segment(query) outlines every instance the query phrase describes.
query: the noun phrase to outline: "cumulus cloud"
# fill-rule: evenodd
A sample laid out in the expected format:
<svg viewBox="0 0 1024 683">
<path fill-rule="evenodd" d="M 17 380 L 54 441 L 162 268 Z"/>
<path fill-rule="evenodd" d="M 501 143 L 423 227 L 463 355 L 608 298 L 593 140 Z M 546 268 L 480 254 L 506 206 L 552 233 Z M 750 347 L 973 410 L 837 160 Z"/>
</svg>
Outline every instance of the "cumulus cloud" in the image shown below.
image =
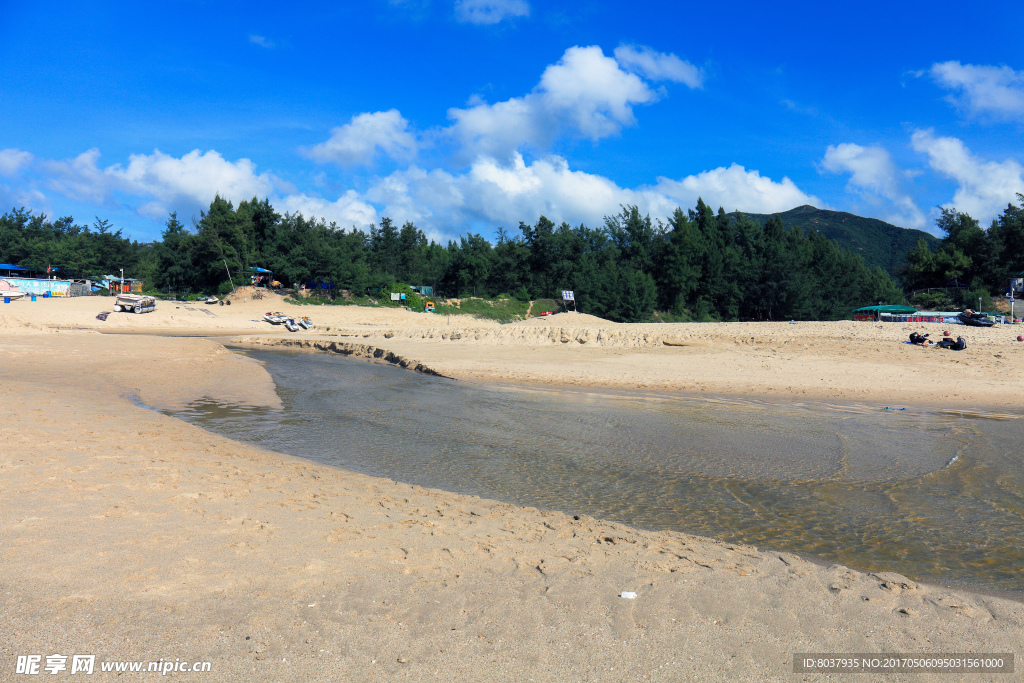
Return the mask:
<svg viewBox="0 0 1024 683">
<path fill-rule="evenodd" d="M 633 105 L 651 103 L 657 99 L 656 93 L 637 75 L 624 71 L 615 60 L 605 55 L 599 46 L 568 48 L 559 62 L 546 68 L 537 87 L 527 95 L 491 105 L 480 101 L 467 108 L 451 108 L 447 115 L 455 122 L 447 132 L 462 144 L 464 153 L 471 158 L 481 154 L 508 159 L 513 151 L 526 144 L 541 148 L 549 144 L 558 132 L 569 132 L 596 140 L 616 134 L 624 127 L 635 124 Z"/>
<path fill-rule="evenodd" d="M 673 55 L 660 53 L 647 48 L 626 47 L 615 51 L 619 61 L 604 54 L 599 46 L 575 47 L 566 50 L 558 62 L 545 68 L 537 85 L 527 94 L 491 104 L 478 97 L 472 97 L 466 107 L 451 107 L 447 113 L 452 123 L 449 127 L 424 133 L 415 132 L 397 110 L 358 114 L 347 124 L 333 130 L 329 140 L 301 151 L 317 162 L 332 162 L 346 165 L 369 164 L 379 152 L 396 159 L 412 159 L 426 140 L 432 144 L 440 140 L 454 145 L 454 156 L 459 163 L 466 164 L 481 156 L 493 157 L 504 162 L 511 160 L 513 152 L 527 148 L 544 152 L 559 135 L 583 137 L 595 141 L 618 134 L 624 127 L 635 125 L 634 106 L 656 102 L 658 94 L 641 75 L 651 80 L 671 80 L 685 83 L 691 87 L 701 87 L 701 74 L 695 67 Z"/>
<path fill-rule="evenodd" d="M 851 142 L 828 147 L 821 165 L 828 172 L 852 174 L 846 188 L 859 194 L 873 203 L 880 199 L 891 204 L 892 210 L 882 216 L 883 220 L 907 227 L 920 228 L 926 224 L 925 216 L 917 206 L 912 197 L 902 189 L 902 174 L 897 168 L 888 151 L 880 146 L 864 147 Z"/>
<path fill-rule="evenodd" d="M 912 148 L 927 155 L 932 169 L 956 181 L 958 185 L 952 201 L 944 205 L 969 214 L 984 225 L 999 214 L 1010 202 L 1014 201 L 1017 193 L 1024 193 L 1024 166 L 1012 158 L 1001 162 L 981 160 L 970 152 L 960 139 L 949 137 L 935 137 L 933 130 L 917 130 L 912 137 Z"/>
<path fill-rule="evenodd" d="M 104 174 L 96 165 L 100 155 L 99 149 L 93 148 L 72 159 L 59 161 L 45 161 L 41 165 L 49 175 L 49 187 L 63 195 L 76 199 L 91 201 L 98 204 L 103 202 L 109 194 L 112 184 L 112 179 Z"/>
<path fill-rule="evenodd" d="M 299 194 L 288 195 L 273 202 L 275 208 L 291 213 L 299 213 L 308 218 L 323 218 L 329 222 L 335 222 L 341 228 L 357 227 L 363 229 L 372 223 L 378 222 L 378 216 L 375 208 L 360 198 L 354 190 L 348 190 L 337 200 L 333 202 L 320 198 Z"/>
<path fill-rule="evenodd" d="M 344 165 L 369 164 L 379 151 L 393 158 L 406 159 L 415 155 L 417 147 L 416 137 L 409 129 L 408 121 L 402 117 L 397 108 L 386 111 L 360 114 L 351 118 L 349 123 L 333 129 L 329 139 L 306 150 L 308 156 L 318 162 L 332 162 Z"/>
<path fill-rule="evenodd" d="M 524 17 L 529 15 L 530 7 L 526 0 L 455 0 L 455 13 L 457 20 L 462 22 L 486 25 L 496 24 L 507 18 Z"/>
<path fill-rule="evenodd" d="M 653 216 L 666 217 L 678 206 L 692 207 L 700 196 L 711 206 L 750 212 L 778 212 L 808 203 L 822 205 L 818 199 L 803 192 L 787 177 L 778 182 L 736 164 L 675 180 L 661 177 L 655 185 L 632 188 L 621 187 L 609 178 L 572 169 L 563 157 L 551 156 L 528 163 L 516 152 L 508 163 L 485 157 L 478 158 L 465 173 L 454 174 L 440 169 L 426 170 L 415 167 L 395 172 L 377 182 L 364 196 L 379 208 L 379 213 L 401 222 L 411 220 L 430 234 L 450 234 L 453 226 L 460 231 L 471 225 L 494 226 L 515 226 L 521 220 L 533 221 L 542 214 L 554 220 L 599 225 L 605 216 L 616 213 L 621 205 L 634 204 Z"/>
<path fill-rule="evenodd" d="M 617 133 L 621 127 L 635 123 L 632 105 L 653 102 L 656 98 L 655 93 L 639 78 L 622 70 L 614 60 L 604 55 L 599 46 L 569 48 L 558 63 L 547 67 L 541 78 L 540 87 L 546 106 L 556 112 L 568 114 L 581 133 L 595 140 Z"/>
<path fill-rule="evenodd" d="M 215 151 L 202 152 L 196 149 L 178 159 L 157 150 L 152 154 L 131 155 L 127 166 L 116 164 L 102 169 L 98 164 L 100 152 L 94 148 L 69 160 L 43 162 L 42 167 L 47 172 L 51 189 L 73 198 L 102 204 L 117 193 L 150 199 L 143 207 L 145 215 L 163 215 L 171 204 L 183 202 L 191 206 L 205 206 L 218 194 L 233 201 L 269 195 L 274 187 L 269 174 L 257 174 L 254 163 L 244 158 L 233 162 L 226 160 Z"/>
<path fill-rule="evenodd" d="M 32 161 L 33 157 L 30 153 L 17 149 L 12 148 L 0 150 L 0 176 L 12 177 L 16 175 Z"/>
<path fill-rule="evenodd" d="M 683 83 L 691 88 L 703 88 L 703 74 L 701 70 L 687 61 L 681 59 L 674 54 L 661 53 L 644 46 L 637 46 L 621 45 L 614 52 L 615 58 L 622 67 L 630 71 L 638 73 L 653 81 L 660 81 L 664 80 Z"/>
<path fill-rule="evenodd" d="M 972 115 L 981 115 L 985 114 L 1004 119 L 1024 120 L 1024 72 L 1018 72 L 1008 66 L 994 66 L 962 64 L 958 60 L 934 64 L 929 71 L 931 75 L 942 87 L 959 92 L 959 96 L 950 96 L 950 101 Z"/>
<path fill-rule="evenodd" d="M 401 221 L 412 220 L 429 232 L 444 233 L 454 226 L 481 224 L 492 227 L 498 225 L 517 225 L 520 220 L 533 220 L 543 214 L 556 221 L 565 220 L 595 224 L 600 222 L 604 215 L 617 212 L 620 203 L 633 203 L 641 199 L 640 194 L 621 188 L 607 178 L 569 169 L 567 162 L 556 155 L 527 164 L 517 152 L 510 163 L 504 164 L 488 158 L 478 159 L 465 173 L 455 174 L 439 169 L 429 171 L 415 167 L 394 173 L 380 181 L 367 192 L 367 197 L 382 207 L 381 213 Z"/>
<path fill-rule="evenodd" d="M 660 178 L 655 189 L 669 198 L 672 205 L 692 206 L 699 195 L 712 207 L 722 207 L 729 211 L 737 210 L 753 213 L 773 213 L 788 210 L 797 206 L 808 204 L 819 206 L 823 205 L 819 199 L 800 190 L 796 184 L 786 176 L 780 181 L 775 181 L 756 170 L 747 170 L 741 165 L 734 163 L 728 167 L 721 167 L 677 180 Z"/>
</svg>

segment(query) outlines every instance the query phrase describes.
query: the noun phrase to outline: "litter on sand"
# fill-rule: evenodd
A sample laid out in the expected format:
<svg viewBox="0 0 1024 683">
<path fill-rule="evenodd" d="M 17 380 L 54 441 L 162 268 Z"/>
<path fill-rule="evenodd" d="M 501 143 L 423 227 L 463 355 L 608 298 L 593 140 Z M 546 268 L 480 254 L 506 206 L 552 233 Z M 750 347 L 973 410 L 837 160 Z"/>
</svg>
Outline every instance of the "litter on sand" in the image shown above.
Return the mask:
<svg viewBox="0 0 1024 683">
<path fill-rule="evenodd" d="M 637 599 L 637 593 L 635 592 L 623 591 L 620 595 L 621 598 L 628 599 Z"/>
</svg>

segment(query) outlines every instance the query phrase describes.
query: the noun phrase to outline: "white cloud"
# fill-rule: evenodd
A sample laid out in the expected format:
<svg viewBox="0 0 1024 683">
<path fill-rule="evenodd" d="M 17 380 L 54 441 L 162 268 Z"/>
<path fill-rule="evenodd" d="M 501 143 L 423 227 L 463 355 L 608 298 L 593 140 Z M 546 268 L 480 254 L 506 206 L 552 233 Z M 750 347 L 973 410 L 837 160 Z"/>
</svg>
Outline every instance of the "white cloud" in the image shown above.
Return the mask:
<svg viewBox="0 0 1024 683">
<path fill-rule="evenodd" d="M 703 74 L 701 70 L 687 61 L 681 59 L 674 54 L 661 53 L 644 46 L 638 46 L 621 45 L 614 52 L 615 58 L 621 66 L 628 70 L 639 73 L 652 81 L 659 81 L 666 80 L 685 84 L 691 88 L 703 88 Z"/>
<path fill-rule="evenodd" d="M 729 211 L 739 210 L 750 213 L 772 213 L 784 211 L 805 204 L 823 206 L 821 200 L 802 191 L 787 176 L 777 182 L 766 176 L 761 176 L 758 170 L 747 170 L 742 166 L 734 163 L 727 168 L 721 167 L 684 178 L 678 181 L 661 177 L 654 189 L 668 197 L 672 205 L 692 206 L 699 195 L 709 205 L 716 208 L 720 206 Z"/>
<path fill-rule="evenodd" d="M 130 156 L 127 168 L 117 164 L 101 169 L 98 164 L 100 152 L 94 148 L 70 160 L 44 162 L 42 166 L 49 176 L 49 184 L 52 189 L 72 198 L 102 203 L 118 193 L 151 199 L 144 205 L 145 215 L 153 216 L 164 213 L 170 204 L 184 202 L 194 207 L 208 205 L 217 194 L 235 202 L 256 196 L 265 197 L 273 191 L 273 182 L 268 174 L 257 174 L 254 163 L 247 159 L 228 161 L 215 151 L 201 152 L 197 149 L 177 159 L 156 149 L 152 155 L 139 154 Z"/>
<path fill-rule="evenodd" d="M 397 159 L 409 159 L 415 156 L 424 139 L 454 142 L 454 155 L 458 163 L 468 164 L 483 154 L 508 162 L 514 152 L 528 146 L 543 152 L 560 134 L 582 137 L 595 141 L 617 134 L 625 127 L 635 125 L 634 106 L 656 102 L 658 95 L 638 74 L 626 70 L 598 46 L 574 47 L 566 50 L 558 62 L 546 67 L 532 92 L 489 105 L 477 96 L 465 106 L 448 109 L 449 127 L 424 134 L 415 132 L 397 110 L 358 114 L 346 125 L 333 129 L 329 140 L 301 151 L 317 162 L 333 162 L 345 165 L 369 164 L 379 151 Z M 631 67 L 653 79 L 682 81 L 693 87 L 700 87 L 700 72 L 674 55 L 668 55 L 645 48 L 629 48 L 616 51 Z"/>
<path fill-rule="evenodd" d="M 462 22 L 487 25 L 496 24 L 508 17 L 524 17 L 529 16 L 530 6 L 525 0 L 456 0 L 455 5 L 456 18 Z"/>
<path fill-rule="evenodd" d="M 446 132 L 461 143 L 465 155 L 469 158 L 484 154 L 504 159 L 510 158 L 511 153 L 524 145 L 532 145 L 539 148 L 547 146 L 559 132 L 569 132 L 596 140 L 616 134 L 625 126 L 634 125 L 633 105 L 653 102 L 658 96 L 635 74 L 623 71 L 615 60 L 604 55 L 599 46 L 568 48 L 559 62 L 546 68 L 537 87 L 527 95 L 491 105 L 481 102 L 464 109 L 452 107 L 447 114 L 455 123 Z"/>
<path fill-rule="evenodd" d="M 104 202 L 110 191 L 112 179 L 106 176 L 96 165 L 101 153 L 98 149 L 93 148 L 72 159 L 61 161 L 44 161 L 41 166 L 49 175 L 49 185 L 51 189 L 75 199 L 91 201 L 98 204 Z"/>
<path fill-rule="evenodd" d="M 466 109 L 451 108 L 447 115 L 456 122 L 448 131 L 461 145 L 465 155 L 472 157 L 480 154 L 499 157 L 505 157 L 523 145 L 528 144 L 543 148 L 553 140 L 555 133 L 555 123 L 549 119 L 537 95 L 528 95 L 522 98 L 515 98 L 492 105 L 481 103 Z"/>
<path fill-rule="evenodd" d="M 492 227 L 518 225 L 520 220 L 532 221 L 542 214 L 555 221 L 600 225 L 604 216 L 615 214 L 621 205 L 635 204 L 653 216 L 666 217 L 678 206 L 692 207 L 700 196 L 713 207 L 723 206 L 727 209 L 771 213 L 810 203 L 822 205 L 818 199 L 803 192 L 787 177 L 778 182 L 735 164 L 678 180 L 660 178 L 656 185 L 625 189 L 606 177 L 570 169 L 566 159 L 553 155 L 527 164 L 519 153 L 507 164 L 485 157 L 478 158 L 464 174 L 454 174 L 438 169 L 429 171 L 415 167 L 393 173 L 375 184 L 364 196 L 380 208 L 380 213 L 401 222 L 411 220 L 431 235 L 451 234 L 473 225 Z"/>
<path fill-rule="evenodd" d="M 1024 167 L 1014 159 L 1008 159 L 1002 162 L 984 161 L 974 156 L 960 139 L 949 137 L 935 137 L 932 130 L 917 130 L 912 137 L 912 148 L 927 155 L 932 169 L 957 181 L 958 187 L 951 202 L 943 206 L 969 214 L 984 225 L 999 214 L 1011 202 L 1015 200 L 1016 193 L 1024 193 Z"/>
<path fill-rule="evenodd" d="M 347 229 L 352 226 L 362 229 L 378 221 L 376 209 L 358 196 L 354 190 L 349 190 L 341 197 L 333 202 L 303 194 L 294 194 L 272 201 L 276 209 L 291 213 L 300 213 L 307 218 L 323 218 L 328 222 L 336 222 L 339 228 Z"/>
<path fill-rule="evenodd" d="M 623 71 L 613 59 L 604 55 L 599 46 L 569 48 L 558 63 L 547 67 L 541 79 L 540 86 L 547 108 L 555 112 L 568 114 L 575 122 L 579 132 L 595 140 L 617 133 L 621 127 L 635 123 L 632 105 L 654 102 L 656 94 L 637 76 Z"/>
<path fill-rule="evenodd" d="M 12 209 L 23 208 L 39 213 L 49 213 L 49 204 L 45 195 L 33 188 L 14 188 L 0 183 L 0 215 Z"/>
<path fill-rule="evenodd" d="M 132 155 L 127 167 L 123 169 L 118 165 L 109 168 L 104 172 L 119 179 L 126 190 L 134 194 L 147 194 L 161 198 L 183 197 L 206 203 L 210 202 L 216 194 L 233 201 L 239 201 L 257 196 L 264 197 L 272 191 L 272 182 L 267 174 L 257 174 L 253 162 L 244 158 L 230 163 L 214 150 L 203 153 L 196 149 L 179 159 L 155 150 L 152 155 Z"/>
<path fill-rule="evenodd" d="M 274 42 L 270 40 L 263 36 L 253 34 L 249 36 L 250 43 L 252 43 L 268 49 L 272 48 L 275 46 Z"/>
<path fill-rule="evenodd" d="M 32 161 L 33 157 L 30 153 L 20 150 L 12 148 L 0 150 L 0 176 L 12 177 L 17 174 Z"/>
<path fill-rule="evenodd" d="M 822 162 L 823 169 L 833 173 L 851 173 L 847 188 L 874 203 L 883 198 L 895 209 L 881 216 L 883 220 L 906 227 L 921 228 L 927 223 L 925 217 L 910 195 L 902 190 L 902 174 L 897 168 L 888 151 L 879 146 L 864 147 L 853 143 L 845 143 L 828 147 Z"/>
<path fill-rule="evenodd" d="M 332 162 L 344 165 L 370 164 L 378 150 L 394 158 L 407 159 L 415 155 L 417 147 L 416 137 L 409 131 L 408 121 L 402 117 L 398 110 L 393 109 L 386 111 L 360 114 L 353 117 L 349 123 L 333 129 L 331 138 L 305 151 L 308 156 L 319 163 Z"/>
<path fill-rule="evenodd" d="M 952 102 L 972 115 L 989 114 L 998 118 L 1024 120 L 1024 72 L 1018 72 L 1007 66 L 963 65 L 958 60 L 934 64 L 930 70 L 932 77 L 942 86 L 961 93 L 961 98 L 951 97 Z"/>
</svg>

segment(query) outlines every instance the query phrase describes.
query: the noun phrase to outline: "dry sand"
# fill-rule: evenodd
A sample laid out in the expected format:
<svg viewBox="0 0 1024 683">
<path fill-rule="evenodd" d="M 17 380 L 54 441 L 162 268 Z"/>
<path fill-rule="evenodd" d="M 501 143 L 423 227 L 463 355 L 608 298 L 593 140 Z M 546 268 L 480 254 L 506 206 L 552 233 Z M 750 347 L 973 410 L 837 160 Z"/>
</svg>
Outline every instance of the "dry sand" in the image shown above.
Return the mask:
<svg viewBox="0 0 1024 683">
<path fill-rule="evenodd" d="M 1018 652 L 1024 635 L 1024 604 L 919 584 L 900 577 L 818 565 L 787 554 L 515 506 L 377 479 L 232 442 L 139 405 L 174 409 L 202 397 L 276 406 L 273 384 L 260 365 L 204 338 L 96 334 L 85 327 L 161 334 L 250 333 L 249 342 L 276 343 L 300 338 L 255 320 L 261 311 L 287 308 L 244 301 L 203 313 L 200 305 L 161 304 L 151 315 L 112 314 L 104 324 L 94 318 L 109 299 L 21 302 L 0 308 L 0 388 L 4 409 L 0 474 L 0 680 L 14 679 L 15 654 L 97 654 L 100 660 L 210 660 L 209 680 L 565 680 L 822 680 L 827 676 L 790 674 L 794 652 Z M 905 326 L 844 323 L 677 325 L 618 325 L 567 315 L 512 325 L 356 307 L 296 308 L 321 326 L 302 343 L 372 356 L 456 377 L 883 400 L 890 394 L 970 405 L 1003 405 L 1023 388 L 1017 329 L 971 331 L 969 349 L 959 354 L 900 345 Z M 947 675 L 860 676 L 856 680 L 957 680 Z"/>
</svg>

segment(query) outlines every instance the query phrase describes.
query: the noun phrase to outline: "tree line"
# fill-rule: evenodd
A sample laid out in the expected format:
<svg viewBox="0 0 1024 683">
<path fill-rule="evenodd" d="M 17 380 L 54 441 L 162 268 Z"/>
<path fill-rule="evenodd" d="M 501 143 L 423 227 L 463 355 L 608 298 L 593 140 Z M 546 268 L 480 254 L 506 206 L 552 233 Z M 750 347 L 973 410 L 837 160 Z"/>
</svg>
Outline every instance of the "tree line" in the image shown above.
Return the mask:
<svg viewBox="0 0 1024 683">
<path fill-rule="evenodd" d="M 664 221 L 643 215 L 636 206 L 627 206 L 597 227 L 554 223 L 542 216 L 533 224 L 521 223 L 515 231 L 498 228 L 494 242 L 472 233 L 443 245 L 429 239 L 410 221 L 400 227 L 386 217 L 365 231 L 295 214 L 279 214 L 267 199 L 254 198 L 236 205 L 217 196 L 189 229 L 172 212 L 159 241 L 145 244 L 125 238 L 99 218 L 92 226 L 75 225 L 71 217 L 53 221 L 18 209 L 0 216 L 0 260 L 36 267 L 55 264 L 81 276 L 120 272 L 140 278 L 159 291 L 221 293 L 248 280 L 251 266 L 266 268 L 287 286 L 327 284 L 331 293 L 346 289 L 357 294 L 391 288 L 398 283 L 433 286 L 436 295 L 449 297 L 509 295 L 521 299 L 559 298 L 560 290 L 574 290 L 581 311 L 620 321 L 671 320 L 819 320 L 847 318 L 853 308 L 878 303 L 900 303 L 906 300 L 897 279 L 816 232 L 787 226 L 775 215 L 763 225 L 740 214 L 731 217 L 699 200 L 692 210 L 677 209 Z M 1005 274 L 1022 268 L 1022 208 L 1012 206 L 985 232 L 967 215 L 945 209 L 937 224 L 947 235 L 936 253 L 921 245 L 909 254 L 906 267 L 897 275 L 909 290 L 937 282 L 951 273 L 989 289 Z"/>
<path fill-rule="evenodd" d="M 957 306 L 974 307 L 980 297 L 984 307 L 991 307 L 990 293 L 1000 294 L 1006 291 L 1010 279 L 1024 276 L 1024 194 L 1017 193 L 1021 206 L 1010 204 L 985 230 L 977 220 L 967 214 L 950 208 L 942 208 L 936 224 L 944 236 L 937 250 L 932 251 L 923 240 L 907 255 L 906 264 L 899 274 L 912 301 L 924 307 L 944 308 Z"/>
</svg>

